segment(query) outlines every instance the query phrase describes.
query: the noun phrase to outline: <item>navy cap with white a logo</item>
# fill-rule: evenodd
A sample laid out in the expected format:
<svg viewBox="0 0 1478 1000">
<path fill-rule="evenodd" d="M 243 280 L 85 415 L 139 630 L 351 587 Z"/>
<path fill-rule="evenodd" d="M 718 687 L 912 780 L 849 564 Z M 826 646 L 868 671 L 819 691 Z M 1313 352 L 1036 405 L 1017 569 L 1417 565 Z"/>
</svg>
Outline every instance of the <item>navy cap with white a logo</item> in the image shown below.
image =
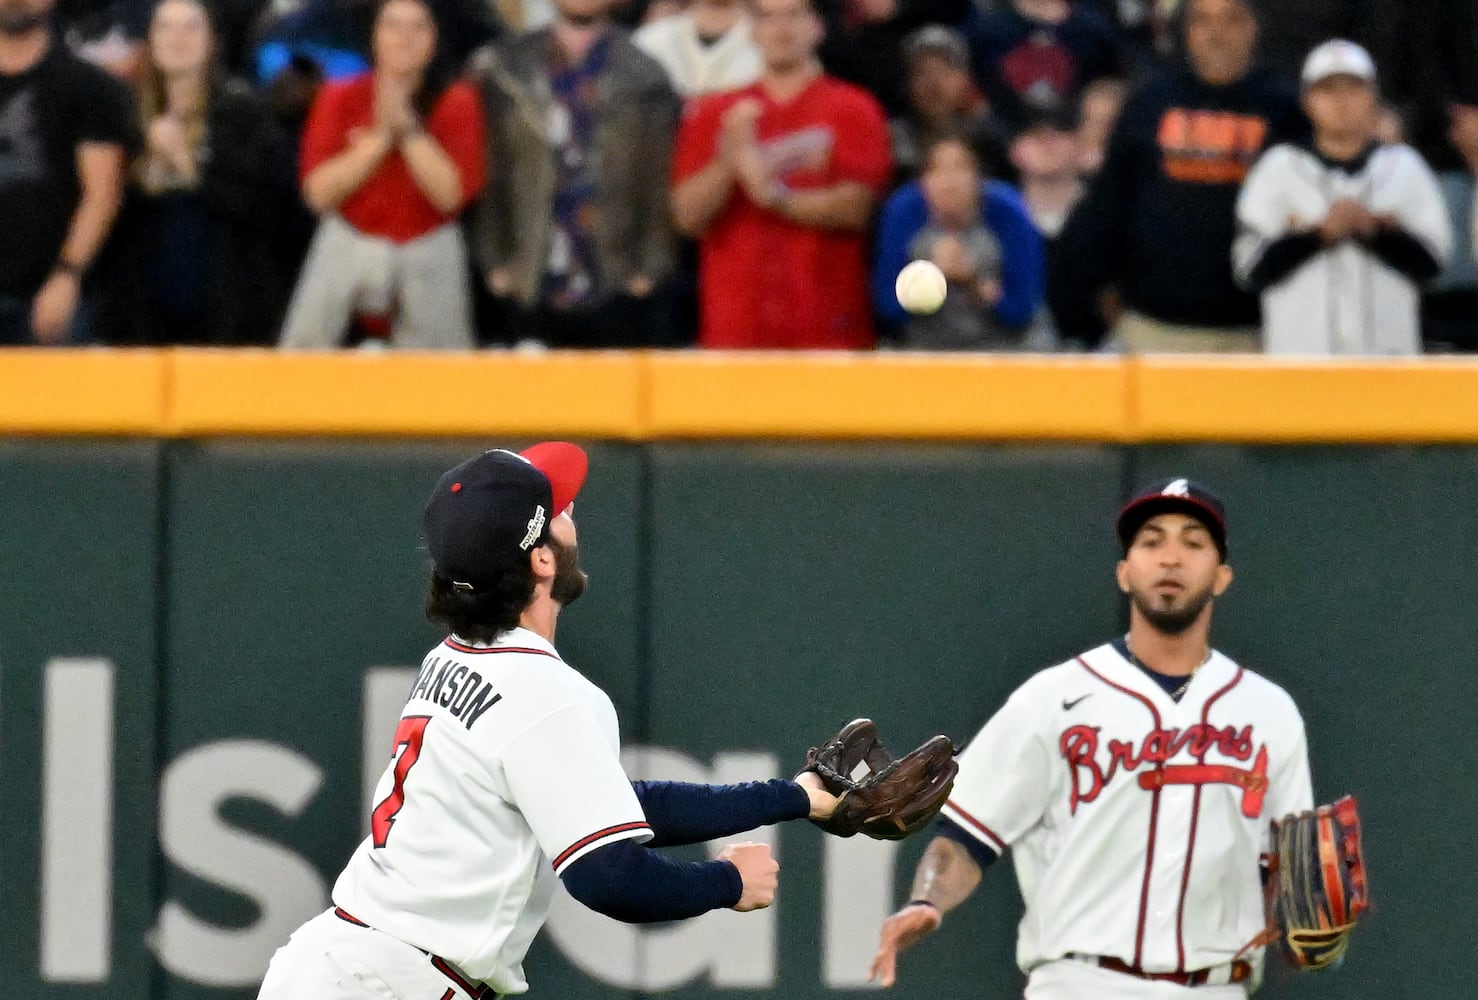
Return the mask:
<svg viewBox="0 0 1478 1000">
<path fill-rule="evenodd" d="M 1156 482 L 1141 491 L 1122 508 L 1117 519 L 1117 533 L 1123 549 L 1127 552 L 1140 528 L 1153 517 L 1166 512 L 1184 513 L 1200 521 L 1211 535 L 1223 559 L 1227 552 L 1227 522 L 1224 505 L 1216 495 L 1204 486 L 1185 478 L 1176 478 Z"/>
<path fill-rule="evenodd" d="M 489 583 L 502 571 L 516 564 L 516 560 L 547 540 L 550 522 L 571 506 L 583 483 L 588 467 L 587 455 L 577 446 L 562 442 L 545 442 L 520 453 L 504 450 L 489 450 L 462 463 L 442 474 L 424 510 L 424 536 L 436 571 L 456 584 L 474 588 Z"/>
</svg>

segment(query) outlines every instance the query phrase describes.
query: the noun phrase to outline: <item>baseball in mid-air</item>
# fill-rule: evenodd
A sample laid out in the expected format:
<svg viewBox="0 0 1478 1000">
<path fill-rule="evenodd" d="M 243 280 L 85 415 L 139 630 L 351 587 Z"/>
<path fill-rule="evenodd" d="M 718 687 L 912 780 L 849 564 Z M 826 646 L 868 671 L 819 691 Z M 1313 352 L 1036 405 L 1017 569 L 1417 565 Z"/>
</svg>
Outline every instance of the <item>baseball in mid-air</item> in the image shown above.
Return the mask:
<svg viewBox="0 0 1478 1000">
<path fill-rule="evenodd" d="M 926 315 L 936 312 L 944 303 L 948 282 L 939 267 L 927 260 L 915 260 L 907 265 L 899 272 L 895 285 L 895 293 L 900 304 L 911 314 Z"/>
</svg>

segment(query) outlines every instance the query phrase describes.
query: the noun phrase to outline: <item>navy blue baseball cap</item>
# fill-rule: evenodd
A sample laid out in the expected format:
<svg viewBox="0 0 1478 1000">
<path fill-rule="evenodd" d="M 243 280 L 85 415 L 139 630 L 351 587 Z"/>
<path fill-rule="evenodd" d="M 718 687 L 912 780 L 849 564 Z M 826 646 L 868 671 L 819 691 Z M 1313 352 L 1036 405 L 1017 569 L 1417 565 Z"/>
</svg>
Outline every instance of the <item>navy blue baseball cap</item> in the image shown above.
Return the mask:
<svg viewBox="0 0 1478 1000">
<path fill-rule="evenodd" d="M 1211 535 L 1223 560 L 1227 553 L 1227 523 L 1224 505 L 1216 495 L 1204 486 L 1185 478 L 1174 478 L 1154 483 L 1139 492 L 1121 510 L 1117 519 L 1117 533 L 1123 549 L 1127 552 L 1140 528 L 1150 519 L 1160 514 L 1170 512 L 1187 514 L 1202 523 Z"/>
<path fill-rule="evenodd" d="M 423 534 L 437 573 L 470 590 L 490 582 L 502 571 L 517 564 L 517 559 L 548 540 L 550 522 L 570 508 L 583 483 L 588 469 L 588 459 L 583 449 L 565 442 L 544 442 L 520 453 L 504 450 L 489 450 L 450 469 L 441 476 L 424 509 Z"/>
</svg>

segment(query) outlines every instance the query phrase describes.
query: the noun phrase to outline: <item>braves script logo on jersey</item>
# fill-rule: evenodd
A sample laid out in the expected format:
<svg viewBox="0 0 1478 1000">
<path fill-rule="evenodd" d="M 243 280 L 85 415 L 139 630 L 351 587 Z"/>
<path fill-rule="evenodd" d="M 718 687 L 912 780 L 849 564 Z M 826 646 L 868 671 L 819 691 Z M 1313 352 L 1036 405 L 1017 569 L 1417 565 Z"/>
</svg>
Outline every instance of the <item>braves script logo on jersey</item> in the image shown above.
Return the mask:
<svg viewBox="0 0 1478 1000">
<path fill-rule="evenodd" d="M 1064 730 L 1059 741 L 1060 752 L 1068 764 L 1072 780 L 1070 811 L 1075 814 L 1079 804 L 1093 802 L 1121 769 L 1132 773 L 1145 765 L 1152 769 L 1138 773 L 1138 786 L 1150 792 L 1171 784 L 1203 785 L 1213 783 L 1231 784 L 1243 788 L 1242 812 L 1251 819 L 1260 816 L 1268 781 L 1266 776 L 1268 757 L 1265 743 L 1258 751 L 1252 769 L 1203 762 L 1206 754 L 1214 748 L 1221 756 L 1244 762 L 1253 758 L 1253 726 L 1240 728 L 1195 724 L 1186 729 L 1153 729 L 1137 744 L 1116 739 L 1107 741 L 1107 768 L 1098 759 L 1100 727 L 1077 725 Z M 1174 765 L 1167 763 L 1186 748 L 1201 763 Z"/>
</svg>

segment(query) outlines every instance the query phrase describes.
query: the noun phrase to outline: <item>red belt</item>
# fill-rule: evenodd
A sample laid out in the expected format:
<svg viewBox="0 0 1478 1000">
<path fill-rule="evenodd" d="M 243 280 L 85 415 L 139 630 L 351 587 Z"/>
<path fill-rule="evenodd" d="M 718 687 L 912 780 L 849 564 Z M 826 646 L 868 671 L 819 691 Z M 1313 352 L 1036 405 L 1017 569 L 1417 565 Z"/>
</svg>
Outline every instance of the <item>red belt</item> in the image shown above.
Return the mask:
<svg viewBox="0 0 1478 1000">
<path fill-rule="evenodd" d="M 491 988 L 485 984 L 475 984 L 464 977 L 445 959 L 418 948 L 418 950 L 428 955 L 434 968 L 474 1000 L 496 1000 L 496 995 Z M 337 905 L 333 912 L 338 918 L 354 925 L 369 929 L 369 925 L 355 917 Z"/>
<path fill-rule="evenodd" d="M 1130 965 L 1117 958 L 1105 956 L 1099 956 L 1093 959 L 1099 967 L 1123 974 L 1146 980 L 1170 982 L 1185 986 L 1199 986 L 1208 984 L 1212 970 L 1204 969 L 1186 972 L 1151 972 Z M 1251 978 L 1251 964 L 1241 960 L 1230 962 L 1230 972 L 1227 982 L 1231 984 L 1241 983 Z"/>
</svg>

